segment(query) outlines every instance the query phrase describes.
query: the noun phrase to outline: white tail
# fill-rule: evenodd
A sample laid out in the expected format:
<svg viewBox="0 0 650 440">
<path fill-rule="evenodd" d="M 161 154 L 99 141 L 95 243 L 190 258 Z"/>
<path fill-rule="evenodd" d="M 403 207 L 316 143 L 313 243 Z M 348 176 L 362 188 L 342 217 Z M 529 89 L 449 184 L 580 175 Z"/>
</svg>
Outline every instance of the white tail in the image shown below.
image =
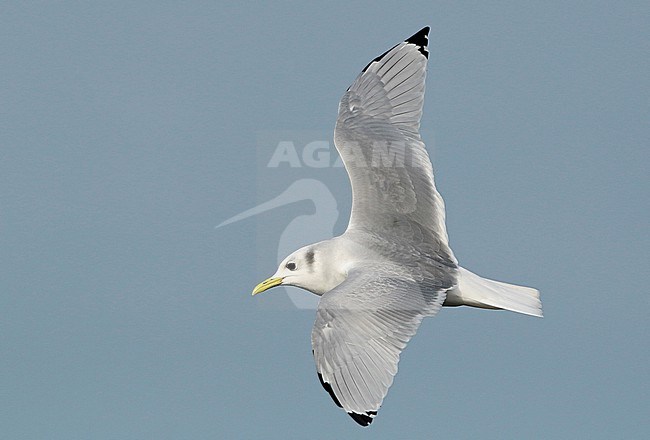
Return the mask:
<svg viewBox="0 0 650 440">
<path fill-rule="evenodd" d="M 504 283 L 480 277 L 466 269 L 459 267 L 459 278 L 458 285 L 448 293 L 444 306 L 455 306 L 464 305 L 482 308 L 501 309 L 534 316 L 542 317 L 542 305 L 540 300 L 539 291 L 533 288 Z"/>
</svg>

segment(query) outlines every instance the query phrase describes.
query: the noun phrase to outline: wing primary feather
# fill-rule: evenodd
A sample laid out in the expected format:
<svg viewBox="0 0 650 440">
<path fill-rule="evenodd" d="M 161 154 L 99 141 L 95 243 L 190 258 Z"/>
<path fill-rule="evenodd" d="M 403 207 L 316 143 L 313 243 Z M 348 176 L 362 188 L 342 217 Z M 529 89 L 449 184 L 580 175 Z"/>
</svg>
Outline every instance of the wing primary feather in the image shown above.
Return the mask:
<svg viewBox="0 0 650 440">
<path fill-rule="evenodd" d="M 373 418 L 368 415 L 364 414 L 360 414 L 353 412 L 348 412 L 348 415 L 356 422 L 360 425 L 365 427 L 370 425 L 372 423 L 373 419 Z"/>
<path fill-rule="evenodd" d="M 401 106 L 408 104 L 419 99 L 420 98 L 416 97 L 400 103 L 398 103 L 394 105 L 394 109 L 396 109 Z M 394 116 L 399 115 L 399 113 L 395 114 L 393 114 Z"/>
<path fill-rule="evenodd" d="M 366 408 L 370 408 L 374 405 L 371 400 L 371 389 L 365 379 L 364 375 L 359 367 L 357 358 L 352 363 L 354 370 L 351 368 L 354 382 L 362 400 Z M 357 374 L 354 374 L 355 370 Z"/>
<path fill-rule="evenodd" d="M 430 30 L 429 26 L 426 26 L 415 34 L 407 39 L 406 42 L 413 44 L 417 46 L 420 53 L 428 59 L 428 34 Z"/>
<path fill-rule="evenodd" d="M 351 393 L 345 381 L 345 377 L 344 377 L 340 368 L 334 372 L 334 379 L 336 387 L 341 395 L 341 400 L 345 402 L 352 402 L 354 401 Z M 336 390 L 335 393 L 336 395 Z"/>
<path fill-rule="evenodd" d="M 408 51 L 405 51 L 400 48 L 389 59 L 385 61 L 383 65 L 377 70 L 377 75 L 383 78 L 396 66 L 406 57 L 408 56 Z M 390 64 L 387 64 L 394 59 L 398 54 L 402 55 L 396 60 Z"/>
<path fill-rule="evenodd" d="M 400 90 L 398 94 L 397 92 L 394 96 L 390 94 L 393 93 L 397 91 L 399 87 L 403 85 L 404 83 L 398 85 L 389 91 L 387 94 L 388 99 L 392 101 L 393 100 L 401 96 L 414 90 L 415 88 L 420 86 L 420 84 L 416 82 L 414 84 L 409 87 L 409 88 L 404 90 Z"/>
<path fill-rule="evenodd" d="M 362 73 L 364 73 L 372 63 L 380 61 L 382 58 L 390 52 L 401 43 L 399 43 L 386 51 L 371 61 L 362 69 Z"/>
<path fill-rule="evenodd" d="M 336 396 L 330 384 L 330 383 L 324 381 L 322 376 L 321 373 L 317 373 L 320 382 L 323 387 L 328 393 L 334 402 L 338 407 L 342 408 L 342 406 L 340 402 Z"/>
<path fill-rule="evenodd" d="M 412 60 L 398 71 L 392 76 L 388 79 L 384 80 L 382 76 L 382 82 L 387 86 L 389 86 L 390 82 L 402 72 L 406 69 L 412 64 L 416 61 L 416 59 L 412 59 Z M 411 78 L 412 74 L 405 79 L 399 83 L 395 86 L 391 86 L 390 89 L 391 89 L 398 86 L 404 82 Z M 385 76 L 388 72 L 386 72 Z"/>
</svg>

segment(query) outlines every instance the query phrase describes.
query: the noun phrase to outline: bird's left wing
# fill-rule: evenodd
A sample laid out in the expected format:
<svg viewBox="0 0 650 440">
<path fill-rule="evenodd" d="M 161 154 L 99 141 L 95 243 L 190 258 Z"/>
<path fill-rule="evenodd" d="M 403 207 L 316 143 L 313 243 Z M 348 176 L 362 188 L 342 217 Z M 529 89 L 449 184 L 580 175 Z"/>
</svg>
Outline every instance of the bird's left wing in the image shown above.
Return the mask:
<svg viewBox="0 0 650 440">
<path fill-rule="evenodd" d="M 446 290 L 425 279 L 405 273 L 398 274 L 394 269 L 375 267 L 353 270 L 344 282 L 321 298 L 312 334 L 312 344 L 319 380 L 337 405 L 343 408 L 359 425 L 368 426 L 377 413 L 397 371 L 400 353 L 417 330 L 423 317 L 435 314 L 444 302 Z"/>
</svg>

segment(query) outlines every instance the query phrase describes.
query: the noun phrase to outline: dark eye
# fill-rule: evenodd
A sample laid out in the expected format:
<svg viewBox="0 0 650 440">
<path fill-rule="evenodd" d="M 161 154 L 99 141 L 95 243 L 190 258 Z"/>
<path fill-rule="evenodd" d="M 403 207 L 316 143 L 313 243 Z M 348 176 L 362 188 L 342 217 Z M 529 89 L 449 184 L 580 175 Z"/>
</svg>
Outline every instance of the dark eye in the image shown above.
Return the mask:
<svg viewBox="0 0 650 440">
<path fill-rule="evenodd" d="M 286 264 L 286 268 L 291 271 L 297 270 L 296 269 L 296 264 L 294 262 L 290 262 Z"/>
</svg>

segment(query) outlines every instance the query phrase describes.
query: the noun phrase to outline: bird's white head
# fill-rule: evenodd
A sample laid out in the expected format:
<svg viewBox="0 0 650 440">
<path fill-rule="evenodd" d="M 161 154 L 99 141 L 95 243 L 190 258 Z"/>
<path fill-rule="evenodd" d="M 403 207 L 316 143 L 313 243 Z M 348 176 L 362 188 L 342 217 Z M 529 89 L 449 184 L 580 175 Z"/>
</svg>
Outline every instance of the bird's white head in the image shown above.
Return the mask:
<svg viewBox="0 0 650 440">
<path fill-rule="evenodd" d="M 299 287 L 318 295 L 322 295 L 340 284 L 347 276 L 346 271 L 337 265 L 332 265 L 333 249 L 332 240 L 306 246 L 296 251 L 283 260 L 275 274 L 255 287 L 251 294 L 255 295 L 276 286 L 282 285 Z"/>
</svg>

